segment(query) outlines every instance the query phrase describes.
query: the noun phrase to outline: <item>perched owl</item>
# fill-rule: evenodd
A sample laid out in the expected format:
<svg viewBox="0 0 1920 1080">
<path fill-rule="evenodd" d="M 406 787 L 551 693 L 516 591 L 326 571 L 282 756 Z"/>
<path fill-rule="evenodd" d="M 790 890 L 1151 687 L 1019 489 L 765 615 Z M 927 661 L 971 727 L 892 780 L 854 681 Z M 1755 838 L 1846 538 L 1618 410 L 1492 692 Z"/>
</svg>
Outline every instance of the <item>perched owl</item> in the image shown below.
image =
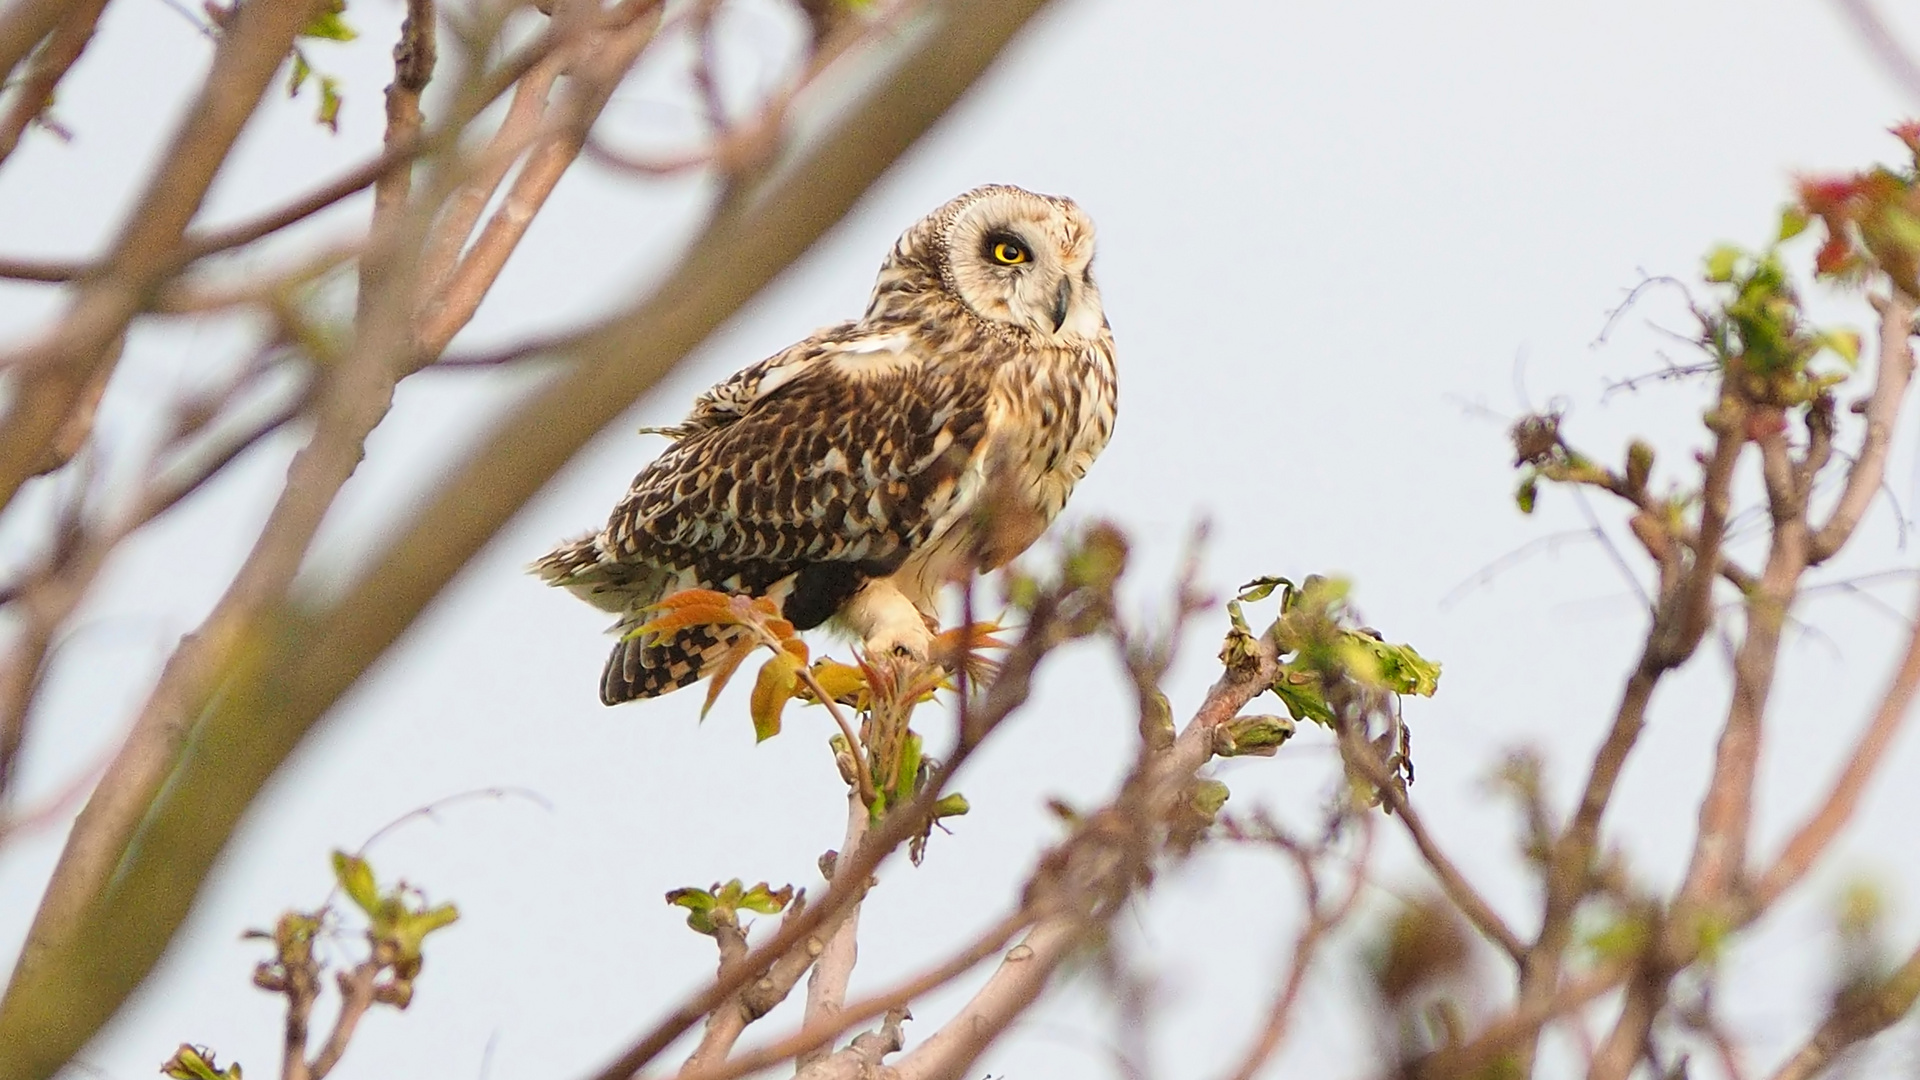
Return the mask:
<svg viewBox="0 0 1920 1080">
<path fill-rule="evenodd" d="M 819 332 L 701 394 L 684 422 L 664 432 L 673 443 L 639 474 L 600 532 L 560 546 L 533 565 L 534 573 L 620 618 L 600 689 L 607 705 L 663 694 L 698 681 L 731 644 L 726 630 L 701 625 L 666 636 L 633 633 L 661 597 L 692 586 L 772 598 L 799 630 L 836 620 L 873 654 L 925 657 L 934 634 L 937 595 L 944 584 L 1015 558 L 1045 530 L 1110 437 L 1117 403 L 1113 345 L 1093 276 L 1094 226 L 1073 202 L 1008 186 L 986 186 L 961 195 L 905 231 L 883 266 L 863 318 Z"/>
</svg>

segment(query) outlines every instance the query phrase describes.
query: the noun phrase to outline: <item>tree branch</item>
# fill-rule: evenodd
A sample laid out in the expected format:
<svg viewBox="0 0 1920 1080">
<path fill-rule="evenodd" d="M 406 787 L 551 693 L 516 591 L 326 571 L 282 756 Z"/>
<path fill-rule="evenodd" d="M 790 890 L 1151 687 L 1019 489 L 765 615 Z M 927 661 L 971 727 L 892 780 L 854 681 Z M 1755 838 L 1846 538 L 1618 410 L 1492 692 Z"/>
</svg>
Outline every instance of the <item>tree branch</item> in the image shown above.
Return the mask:
<svg viewBox="0 0 1920 1080">
<path fill-rule="evenodd" d="M 889 990 L 858 1000 L 819 1025 L 808 1025 L 783 1038 L 729 1060 L 682 1071 L 677 1080 L 735 1080 L 786 1061 L 792 1060 L 812 1049 L 826 1045 L 853 1026 L 905 1005 L 925 994 L 944 985 L 1006 947 L 1007 941 L 1032 921 L 1032 913 L 1024 904 L 941 964 Z"/>
<path fill-rule="evenodd" d="M 313 8 L 307 0 L 242 5 L 219 41 L 210 72 L 146 192 L 137 202 L 103 267 L 86 279 L 61 322 L 44 340 L 0 361 L 16 371 L 16 390 L 0 432 L 0 506 L 7 505 L 25 479 L 46 469 L 45 448 L 61 428 L 71 422 L 88 386 L 102 381 L 115 362 L 118 342 L 139 307 L 173 268 L 186 229 L 245 122 L 251 117 Z M 11 70 L 4 45 L 6 20 L 0 20 L 0 70 Z"/>
<path fill-rule="evenodd" d="M 563 124 L 532 147 L 505 198 L 477 239 L 443 283 L 437 285 L 424 314 L 419 334 L 419 365 L 430 363 L 471 319 L 541 207 L 580 152 L 587 133 L 605 107 L 617 85 L 656 33 L 662 15 L 658 7 L 623 27 L 605 32 L 598 47 L 586 50 L 569 65 L 576 79 Z M 446 241 L 456 253 L 466 234 L 449 227 Z"/>
<path fill-rule="evenodd" d="M 893 1064 L 895 1080 L 957 1080 L 1014 1019 L 1036 1000 L 1053 972 L 1100 928 L 1144 869 L 1129 847 L 1138 843 L 1140 832 L 1159 828 L 1187 796 L 1195 773 L 1212 757 L 1216 729 L 1271 685 L 1278 664 L 1271 636 L 1261 636 L 1252 662 L 1228 669 L 1171 746 L 1157 753 L 1148 749 L 1116 801 L 1090 819 L 1081 834 L 1094 842 L 1069 843 L 1057 858 L 1058 868 L 1028 889 L 1044 913 L 962 1010 L 929 1038 Z M 1116 824 L 1101 826 L 1102 818 L 1118 819 Z"/>
<path fill-rule="evenodd" d="M 0 15 L 0 84 L 10 82 L 16 69 L 64 19 L 72 9 L 88 0 L 15 0 Z"/>
<path fill-rule="evenodd" d="M 1871 721 L 1825 799 L 1788 842 L 1778 859 L 1762 874 L 1753 890 L 1751 905 L 1756 910 L 1764 910 L 1801 879 L 1851 819 L 1875 774 L 1887 759 L 1890 746 L 1907 719 L 1920 681 L 1920 610 L 1917 609 L 1906 652 Z"/>
<path fill-rule="evenodd" d="M 887 1055 L 898 1050 L 904 1045 L 903 1022 L 909 1015 L 904 1008 L 887 1012 L 880 1030 L 857 1036 L 848 1047 L 800 1068 L 794 1080 L 869 1080 L 882 1074 L 881 1060 Z"/>
<path fill-rule="evenodd" d="M 806 1026 L 820 1026 L 833 1022 L 842 1012 L 851 975 L 857 961 L 860 899 L 851 902 L 815 962 L 808 980 L 808 989 L 802 1023 Z M 868 832 L 870 813 L 868 805 L 860 790 L 849 790 L 845 839 L 839 851 L 844 852 L 856 850 Z M 798 1056 L 796 1063 L 801 1072 L 825 1055 L 823 1046 L 819 1051 L 806 1051 Z M 843 866 L 844 860 L 835 857 L 832 876 L 836 885 L 849 868 Z M 853 753 L 860 755 L 858 744 L 849 744 Z M 830 701 L 828 697 L 821 695 L 819 700 Z"/>
<path fill-rule="evenodd" d="M 1836 1057 L 1848 1049 L 1882 1032 L 1906 1016 L 1920 997 L 1920 950 L 1916 950 L 1893 973 L 1872 988 L 1842 994 L 1829 1015 L 1804 1045 L 1791 1056 L 1773 1076 L 1773 1080 L 1812 1080 L 1823 1073 Z"/>
<path fill-rule="evenodd" d="M 107 0 L 76 0 L 33 57 L 27 71 L 13 88 L 14 100 L 0 119 L 0 166 L 4 163 L 15 149 L 27 128 L 46 111 L 58 86 L 91 40 Z"/>
<path fill-rule="evenodd" d="M 1807 554 L 1808 566 L 1819 565 L 1837 553 L 1849 540 L 1883 482 L 1886 461 L 1904 395 L 1913 373 L 1914 363 L 1911 341 L 1914 330 L 1915 301 L 1896 288 L 1889 297 L 1871 298 L 1881 317 L 1879 361 L 1875 385 L 1863 409 L 1867 428 L 1861 448 L 1848 471 L 1842 495 L 1827 520 L 1812 537 Z"/>
</svg>

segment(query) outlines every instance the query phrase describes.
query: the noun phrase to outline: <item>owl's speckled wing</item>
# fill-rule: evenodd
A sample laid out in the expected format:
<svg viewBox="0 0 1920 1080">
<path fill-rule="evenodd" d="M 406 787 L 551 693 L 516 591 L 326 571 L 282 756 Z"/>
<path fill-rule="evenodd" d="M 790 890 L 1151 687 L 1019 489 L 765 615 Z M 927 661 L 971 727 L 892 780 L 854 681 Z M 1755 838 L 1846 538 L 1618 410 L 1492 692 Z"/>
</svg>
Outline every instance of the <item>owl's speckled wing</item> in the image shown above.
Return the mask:
<svg viewBox="0 0 1920 1080">
<path fill-rule="evenodd" d="M 964 508 L 965 478 L 984 439 L 992 364 L 939 365 L 928 361 L 907 336 L 848 327 L 836 327 L 741 372 L 702 396 L 668 448 L 640 473 L 599 534 L 557 551 L 536 567 L 547 578 L 623 615 L 623 626 L 644 621 L 643 608 L 670 591 L 690 587 L 783 596 L 783 614 L 803 630 L 831 618 L 866 579 L 888 575 Z M 668 655 L 675 643 L 631 643 L 608 667 L 601 690 L 608 701 L 659 693 L 699 678 L 703 657 Z M 710 653 L 728 644 L 717 640 L 702 645 Z"/>
<path fill-rule="evenodd" d="M 931 366 L 903 336 L 877 335 L 799 347 L 803 356 L 769 366 L 755 377 L 755 392 L 727 401 L 726 412 L 702 402 L 680 437 L 639 476 L 610 519 L 603 543 L 614 558 L 688 570 L 703 587 L 759 593 L 813 563 L 843 564 L 870 577 L 889 573 L 930 535 L 952 505 L 961 479 L 984 434 L 990 364 Z M 792 614 L 797 625 L 818 625 L 846 596 Z"/>
</svg>

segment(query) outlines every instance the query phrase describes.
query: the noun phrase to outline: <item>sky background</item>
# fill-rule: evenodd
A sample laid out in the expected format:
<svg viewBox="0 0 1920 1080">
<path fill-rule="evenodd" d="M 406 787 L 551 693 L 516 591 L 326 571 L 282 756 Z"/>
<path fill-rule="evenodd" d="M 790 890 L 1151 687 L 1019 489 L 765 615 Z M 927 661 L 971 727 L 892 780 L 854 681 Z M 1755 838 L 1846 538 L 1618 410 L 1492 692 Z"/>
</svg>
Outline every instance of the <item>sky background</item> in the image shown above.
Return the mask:
<svg viewBox="0 0 1920 1080">
<path fill-rule="evenodd" d="M 1597 345 L 1607 314 L 1645 273 L 1692 277 L 1712 244 L 1766 242 L 1795 175 L 1898 159 L 1885 127 L 1919 108 L 1873 65 L 1833 3 L 1279 3 L 1061 0 L 823 242 L 590 448 L 514 521 L 283 770 L 234 841 L 182 936 L 144 992 L 84 1057 L 91 1075 L 133 1080 L 190 1040 L 271 1075 L 282 1003 L 247 982 L 264 949 L 238 935 L 328 894 L 327 858 L 415 807 L 458 792 L 502 786 L 538 795 L 461 803 L 380 840 L 373 865 L 461 905 L 460 925 L 433 939 L 411 1011 L 370 1016 L 338 1077 L 568 1078 L 594 1070 L 711 971 L 714 950 L 659 900 L 667 889 L 736 877 L 814 885 L 814 859 L 841 838 L 843 803 L 820 714 L 794 709 L 783 737 L 753 746 L 743 683 L 700 725 L 697 694 L 607 711 L 595 699 L 604 616 L 520 572 L 555 541 L 594 527 L 659 444 L 632 429 L 677 420 L 698 390 L 820 327 L 858 314 L 887 245 L 922 214 L 977 183 L 1007 182 L 1076 198 L 1100 226 L 1099 278 L 1118 345 L 1122 393 L 1116 438 L 1068 505 L 1068 521 L 1117 520 L 1137 542 L 1128 601 L 1142 619 L 1164 612 L 1172 571 L 1198 523 L 1208 523 L 1203 580 L 1220 592 L 1259 574 L 1343 573 L 1369 622 L 1445 664 L 1439 697 L 1410 703 L 1420 804 L 1462 867 L 1525 933 L 1533 921 L 1509 808 L 1487 794 L 1486 777 L 1510 747 L 1538 747 L 1563 805 L 1608 721 L 1643 627 L 1635 596 L 1564 493 L 1548 492 L 1532 518 L 1514 509 L 1506 421 L 1553 404 L 1575 443 L 1608 461 L 1638 432 L 1662 450 L 1657 484 L 1688 480 L 1704 390 L 1668 383 L 1608 394 L 1610 383 L 1689 357 L 1661 328 L 1689 331 L 1677 293 L 1656 293 Z M 960 780 L 974 808 L 916 869 L 892 866 L 866 906 L 856 993 L 892 983 L 999 916 L 1058 827 L 1045 801 L 1103 802 L 1131 759 L 1133 720 L 1110 656 L 1090 645 L 1057 658 L 1031 704 Z M 252 541 L 293 448 L 284 438 L 257 452 L 124 552 L 59 657 L 22 782 L 29 804 L 100 760 L 138 706 L 172 643 L 204 614 Z M 0 246 L 9 254 L 77 257 L 98 250 L 205 67 L 208 44 L 165 0 L 121 0 L 58 102 L 72 144 L 33 133 L 0 178 Z M 1238 1058 L 1280 975 L 1297 916 L 1288 869 L 1272 857 L 1217 850 L 1172 872 L 1119 923 L 1127 953 L 1154 982 L 1151 1076 L 1211 1078 Z M 516 341 L 610 309 L 660 274 L 698 221 L 699 185 L 635 180 L 586 163 L 570 172 L 460 344 Z M 1805 1035 L 1827 990 L 1832 898 L 1863 874 L 1888 890 L 1899 949 L 1920 935 L 1920 861 L 1911 845 L 1920 747 L 1906 739 L 1851 834 L 1810 885 L 1726 960 L 1723 1015 L 1767 1068 Z M 1770 715 L 1756 850 L 1769 853 L 1820 793 L 1887 676 L 1910 591 L 1897 579 L 1862 597 L 1833 588 L 1800 605 Z M 346 576 L 539 371 L 466 372 L 409 379 L 307 568 L 316 588 Z M 365 157 L 376 144 L 397 0 L 353 0 L 361 42 L 313 49 L 348 93 L 337 137 L 309 123 L 310 100 L 272 105 L 249 131 L 202 220 L 234 221 Z M 1724 697 L 1726 661 L 1711 645 L 1663 689 L 1607 825 L 1638 881 L 1666 888 L 1681 871 Z M 138 460 L 143 408 L 206 381 L 246 342 L 245 327 L 166 324 L 137 331 L 101 417 L 109 470 Z M 1114 1075 L 1114 1027 L 1097 974 L 1081 971 L 975 1070 L 1009 1077 Z M 1341 941 L 1296 1016 L 1296 1037 L 1270 1075 L 1365 1076 L 1374 1059 L 1357 988 L 1358 943 Z M 1308 828 L 1330 790 L 1333 756 L 1323 733 L 1306 732 L 1275 759 L 1221 763 L 1233 802 Z M 1897 445 L 1886 499 L 1824 582 L 1914 563 L 1897 512 L 1920 501 L 1912 430 Z M 55 827 L 0 849 L 0 961 L 16 951 L 63 836 Z M 737 93 L 791 49 L 798 29 L 772 2 L 732 5 L 726 32 Z M 657 71 L 623 87 L 601 128 L 614 142 L 688 131 L 689 114 Z M 1213 678 L 1221 614 L 1194 624 L 1168 690 L 1183 715 Z M 0 333 L 17 341 L 50 315 L 54 292 L 0 286 Z M 1425 882 L 1398 836 L 1386 828 L 1375 914 Z M 917 1006 L 908 1037 L 932 1031 L 973 982 Z M 355 201 L 311 224 L 305 239 L 348 232 L 367 210 Z M 31 533 L 20 515 L 0 524 L 0 552 L 21 561 Z M 1865 328 L 1865 305 L 1833 295 L 1818 311 Z M 1616 507 L 1593 509 L 1624 546 Z"/>
</svg>

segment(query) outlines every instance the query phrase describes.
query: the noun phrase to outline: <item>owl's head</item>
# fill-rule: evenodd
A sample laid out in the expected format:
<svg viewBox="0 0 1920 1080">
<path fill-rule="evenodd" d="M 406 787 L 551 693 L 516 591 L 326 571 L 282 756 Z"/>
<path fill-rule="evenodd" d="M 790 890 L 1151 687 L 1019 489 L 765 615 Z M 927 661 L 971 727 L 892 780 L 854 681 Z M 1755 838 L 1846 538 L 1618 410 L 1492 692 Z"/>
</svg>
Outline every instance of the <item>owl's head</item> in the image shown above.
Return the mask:
<svg viewBox="0 0 1920 1080">
<path fill-rule="evenodd" d="M 1007 185 L 990 185 L 971 190 L 943 206 L 903 235 L 876 292 L 876 304 L 887 288 L 889 272 L 923 268 L 937 277 L 937 287 L 952 295 L 983 321 L 1012 325 L 1051 341 L 1094 338 L 1105 324 L 1099 291 L 1090 272 L 1096 240 L 1092 221 L 1069 199 L 1038 194 Z"/>
</svg>

